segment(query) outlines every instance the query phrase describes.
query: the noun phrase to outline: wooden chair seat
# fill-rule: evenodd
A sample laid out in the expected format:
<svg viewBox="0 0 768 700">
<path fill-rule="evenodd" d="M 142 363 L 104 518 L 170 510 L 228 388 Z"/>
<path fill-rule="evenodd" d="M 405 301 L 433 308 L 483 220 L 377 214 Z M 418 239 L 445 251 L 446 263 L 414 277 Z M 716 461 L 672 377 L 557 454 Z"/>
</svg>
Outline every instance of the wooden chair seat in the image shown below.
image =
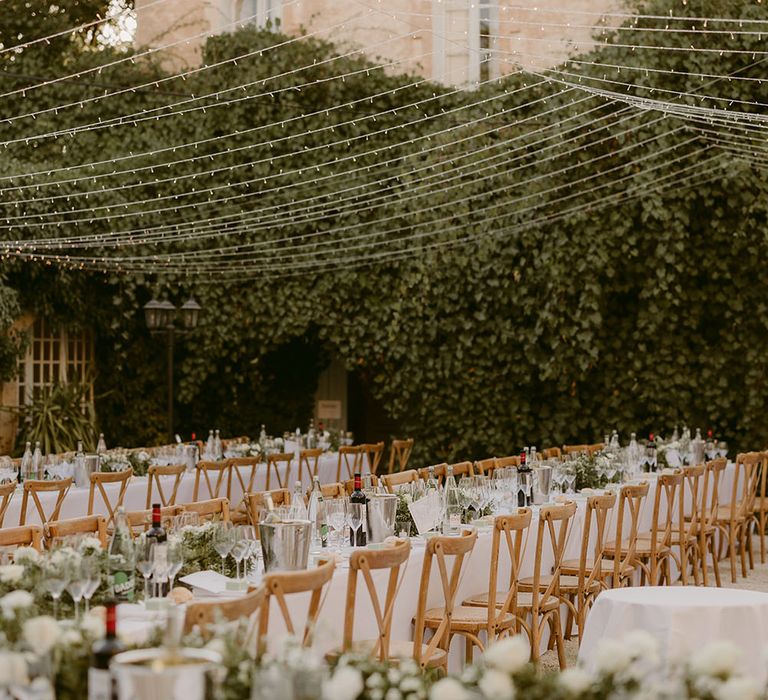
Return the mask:
<svg viewBox="0 0 768 700">
<path fill-rule="evenodd" d="M 731 518 L 731 505 L 719 505 L 715 512 L 715 521 L 718 523 L 726 524 L 730 522 Z M 737 514 L 735 518 L 736 523 L 742 522 L 746 519 L 743 514 Z"/>
<path fill-rule="evenodd" d="M 462 606 L 475 608 L 481 610 L 488 607 L 489 593 L 485 593 L 474 595 L 466 599 L 462 602 Z M 518 592 L 517 597 L 517 610 L 532 610 L 532 594 L 529 592 Z M 559 607 L 560 602 L 555 596 L 551 596 L 544 600 L 540 600 L 539 609 L 543 611 L 555 610 Z M 496 607 L 500 609 L 504 604 L 507 596 L 507 592 L 499 591 L 496 597 Z"/>
<path fill-rule="evenodd" d="M 389 645 L 389 662 L 414 659 L 414 641 L 390 640 Z M 352 642 L 350 651 L 355 654 L 370 656 L 374 654 L 379 640 L 359 640 Z M 447 651 L 437 648 L 431 655 L 424 665 L 428 669 L 444 667 L 447 663 Z M 337 649 L 326 655 L 326 659 L 331 660 L 338 658 L 341 652 Z M 425 657 L 428 650 L 428 645 L 422 644 L 421 657 Z"/>
<path fill-rule="evenodd" d="M 753 507 L 753 512 L 758 513 L 765 509 L 768 509 L 768 496 L 759 496 L 759 495 L 755 497 L 755 501 Z"/>
<path fill-rule="evenodd" d="M 651 555 L 652 548 L 650 538 L 646 539 L 638 539 L 636 543 L 634 552 L 636 557 L 647 557 Z M 611 541 L 605 544 L 604 552 L 604 556 L 610 560 L 617 553 L 617 549 L 615 541 Z M 629 542 L 623 541 L 620 550 L 620 555 L 626 554 L 629 550 Z M 662 545 L 657 545 L 656 552 L 658 554 L 669 551 L 669 547 Z"/>
<path fill-rule="evenodd" d="M 561 569 L 564 574 L 569 575 L 578 575 L 579 569 L 579 559 L 571 559 L 563 562 Z M 603 558 L 601 564 L 602 573 L 606 576 L 613 574 L 613 559 Z M 586 561 L 586 570 L 589 574 L 594 568 L 594 562 L 591 558 Z M 628 574 L 634 571 L 634 565 L 628 563 L 623 566 Z"/>
<path fill-rule="evenodd" d="M 672 531 L 670 539 L 670 545 L 679 545 L 681 538 L 679 531 Z M 687 543 L 692 543 L 697 541 L 697 535 L 693 534 L 684 534 L 683 537 Z M 646 532 L 638 534 L 638 540 L 650 540 L 652 536 L 652 532 Z M 657 533 L 657 543 L 662 544 L 664 540 L 664 533 Z"/>
<path fill-rule="evenodd" d="M 564 575 L 559 576 L 559 586 L 560 593 L 577 593 L 579 589 L 579 579 L 578 575 Z M 533 585 L 533 577 L 527 577 L 519 580 L 519 586 L 522 592 L 526 592 L 531 590 Z M 555 577 L 551 575 L 541 575 L 539 585 L 541 590 L 546 590 Z M 593 580 L 588 587 L 591 592 L 596 592 L 604 588 L 599 580 Z"/>
<path fill-rule="evenodd" d="M 488 623 L 488 612 L 487 607 L 466 606 L 454 606 L 451 618 L 451 629 L 456 632 L 475 632 L 485 629 Z M 445 617 L 445 608 L 439 607 L 426 610 L 424 614 L 424 624 L 427 629 L 438 629 Z M 508 613 L 497 620 L 497 629 L 501 630 L 516 625 L 516 619 L 514 615 Z"/>
</svg>

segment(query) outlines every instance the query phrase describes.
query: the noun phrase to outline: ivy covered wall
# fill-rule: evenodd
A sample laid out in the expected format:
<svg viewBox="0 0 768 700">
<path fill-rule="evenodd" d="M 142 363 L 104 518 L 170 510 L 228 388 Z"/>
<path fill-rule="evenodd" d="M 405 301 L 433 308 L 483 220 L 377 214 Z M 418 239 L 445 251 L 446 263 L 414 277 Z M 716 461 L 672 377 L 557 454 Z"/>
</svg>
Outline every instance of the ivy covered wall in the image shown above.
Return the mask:
<svg viewBox="0 0 768 700">
<path fill-rule="evenodd" d="M 714 429 L 740 447 L 760 447 L 768 441 L 765 340 L 768 333 L 765 175 L 756 165 L 709 145 L 691 123 L 589 95 L 540 76 L 521 74 L 471 92 L 442 88 L 413 76 L 388 75 L 353 57 L 323 63 L 335 47 L 310 37 L 271 49 L 285 37 L 250 28 L 208 40 L 206 64 L 251 52 L 253 57 L 73 109 L 0 124 L 0 140 L 95 122 L 247 83 L 251 86 L 225 95 L 236 103 L 210 97 L 205 110 L 181 114 L 179 106 L 160 112 L 161 118 L 63 136 L 8 144 L 0 169 L 0 235 L 9 240 L 137 229 L 263 211 L 252 230 L 237 234 L 216 230 L 220 246 L 274 240 L 284 259 L 254 258 L 243 275 L 101 274 L 10 259 L 4 263 L 5 285 L 23 307 L 94 328 L 97 333 L 99 416 L 111 442 L 142 443 L 161 438 L 164 424 L 164 351 L 144 328 L 141 307 L 151 296 L 169 291 L 177 304 L 192 292 L 205 309 L 200 326 L 178 349 L 179 428 L 256 434 L 262 421 L 275 433 L 307 419 L 316 375 L 331 352 L 357 373 L 417 445 L 417 458 L 424 461 L 506 454 L 525 444 L 547 445 L 594 439 L 608 430 L 665 430 L 677 421 Z M 761 76 L 764 68 L 749 55 L 605 47 L 564 68 L 574 82 L 606 88 L 590 76 L 683 92 L 701 91 L 703 80 L 690 74 Z M 103 93 L 105 85 L 150 83 L 162 70 L 144 58 L 101 71 L 98 85 L 63 83 L 2 99 L 8 117 Z M 54 58 L 27 49 L 2 68 L 17 75 L 44 75 L 109 61 L 112 50 L 82 41 L 57 46 Z M 303 273 L 291 246 L 308 234 L 329 231 L 339 270 Z M 765 18 L 768 31 L 768 10 L 752 0 L 698 0 L 673 6 L 678 15 Z M 706 93 L 768 103 L 762 82 L 709 82 Z M 638 32 L 623 32 L 615 43 L 686 47 L 688 36 Z M 764 48 L 757 36 L 706 35 L 701 41 L 719 48 Z M 110 158 L 234 133 L 199 147 L 112 163 Z M 105 160 L 93 168 L 36 176 L 40 189 L 6 189 L 34 181 L 10 175 Z M 404 255 L 375 265 L 355 266 L 353 257 L 377 248 L 401 249 Z M 672 2 L 655 0 L 640 8 L 647 14 L 667 15 Z M 132 255 L 161 254 L 178 246 L 137 245 Z M 132 173 L 132 169 L 208 154 L 196 161 Z M 184 244 L 204 256 L 209 239 Z M 656 72 L 606 69 L 609 65 L 642 66 Z M 688 177 L 715 168 L 714 179 Z M 89 254 L 111 256 L 115 250 L 93 248 Z M 325 78 L 356 72 L 342 81 Z"/>
</svg>

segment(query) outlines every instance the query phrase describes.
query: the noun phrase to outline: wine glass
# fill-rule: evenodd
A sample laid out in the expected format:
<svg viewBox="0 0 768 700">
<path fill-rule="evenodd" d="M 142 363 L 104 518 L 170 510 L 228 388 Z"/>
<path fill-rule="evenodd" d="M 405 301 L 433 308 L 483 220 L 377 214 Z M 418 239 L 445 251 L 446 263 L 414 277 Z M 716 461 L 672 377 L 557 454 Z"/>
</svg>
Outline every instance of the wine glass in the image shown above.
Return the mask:
<svg viewBox="0 0 768 700">
<path fill-rule="evenodd" d="M 349 502 L 347 506 L 346 517 L 346 521 L 351 530 L 351 542 L 355 542 L 353 546 L 356 546 L 360 539 L 357 534 L 362 525 L 364 510 L 364 504 Z"/>
<path fill-rule="evenodd" d="M 153 542 L 149 540 L 142 534 L 137 541 L 135 549 L 135 566 L 144 579 L 144 598 L 146 601 L 149 597 L 149 580 L 152 574 L 153 568 Z"/>
<path fill-rule="evenodd" d="M 242 562 L 247 555 L 250 549 L 250 544 L 244 531 L 249 526 L 239 526 L 232 529 L 234 542 L 231 553 L 236 563 L 236 580 L 240 580 L 241 576 L 240 571 L 240 567 Z"/>
<path fill-rule="evenodd" d="M 337 545 L 337 549 L 341 551 L 341 541 L 343 537 L 343 530 L 346 518 L 345 507 L 345 499 L 331 499 L 326 502 L 326 513 L 329 525 L 334 531 L 336 535 Z"/>
<path fill-rule="evenodd" d="M 65 568 L 67 579 L 66 589 L 73 601 L 74 605 L 74 617 L 75 621 L 79 621 L 79 604 L 83 597 L 87 583 L 87 579 L 84 571 L 81 557 L 77 556 L 73 556 L 67 563 Z"/>
<path fill-rule="evenodd" d="M 66 589 L 68 582 L 65 566 L 61 563 L 49 559 L 43 563 L 43 576 L 42 583 L 44 588 L 51 596 L 53 601 L 54 617 L 58 620 L 58 609 L 59 601 L 64 590 Z"/>
<path fill-rule="evenodd" d="M 85 600 L 85 613 L 87 614 L 90 609 L 90 600 L 101 585 L 101 575 L 102 577 L 101 563 L 97 556 L 86 556 L 82 558 L 82 571 L 86 582 L 83 596 Z"/>
<path fill-rule="evenodd" d="M 168 573 L 170 581 L 169 590 L 173 589 L 175 579 L 182 567 L 184 562 L 183 553 L 183 544 L 180 537 L 176 537 L 168 539 L 168 554 L 167 552 L 169 571 Z"/>
<path fill-rule="evenodd" d="M 225 576 L 225 560 L 232 550 L 234 545 L 234 541 L 232 533 L 232 523 L 228 521 L 220 521 L 217 525 L 213 538 L 213 544 L 214 548 L 221 558 L 221 573 Z"/>
</svg>

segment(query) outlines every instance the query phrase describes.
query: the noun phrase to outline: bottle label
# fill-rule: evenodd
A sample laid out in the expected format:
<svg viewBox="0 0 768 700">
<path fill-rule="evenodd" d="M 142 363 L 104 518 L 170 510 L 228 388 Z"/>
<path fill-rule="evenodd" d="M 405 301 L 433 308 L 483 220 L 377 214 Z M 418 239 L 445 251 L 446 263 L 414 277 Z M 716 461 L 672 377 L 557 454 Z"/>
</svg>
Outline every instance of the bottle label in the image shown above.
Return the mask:
<svg viewBox="0 0 768 700">
<path fill-rule="evenodd" d="M 124 571 L 113 571 L 109 577 L 109 588 L 113 596 L 119 600 L 123 600 L 132 601 L 134 596 L 135 580 L 132 572 Z"/>
<path fill-rule="evenodd" d="M 88 675 L 88 700 L 112 700 L 113 696 L 113 679 L 109 670 L 103 669 L 89 668 Z"/>
</svg>

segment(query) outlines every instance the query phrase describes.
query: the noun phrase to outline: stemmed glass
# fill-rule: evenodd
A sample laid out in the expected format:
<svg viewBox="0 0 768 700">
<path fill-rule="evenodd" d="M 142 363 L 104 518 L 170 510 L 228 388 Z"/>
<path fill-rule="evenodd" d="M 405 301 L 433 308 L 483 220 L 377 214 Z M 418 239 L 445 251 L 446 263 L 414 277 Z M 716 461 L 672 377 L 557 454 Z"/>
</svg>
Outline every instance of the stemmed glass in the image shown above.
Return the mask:
<svg viewBox="0 0 768 700">
<path fill-rule="evenodd" d="M 227 521 L 220 521 L 217 526 L 213 538 L 213 544 L 214 548 L 221 558 L 221 573 L 225 576 L 225 560 L 232 550 L 235 543 L 232 530 L 232 523 Z"/>
<path fill-rule="evenodd" d="M 341 551 L 341 542 L 343 538 L 343 530 L 346 518 L 345 507 L 345 499 L 331 499 L 325 502 L 326 506 L 326 514 L 329 526 L 333 529 L 336 534 L 337 545 L 337 549 Z"/>
<path fill-rule="evenodd" d="M 144 598 L 146 601 L 149 597 L 149 580 L 152 574 L 153 568 L 153 542 L 148 541 L 143 534 L 138 539 L 135 549 L 135 563 L 137 571 L 144 577 Z"/>
<path fill-rule="evenodd" d="M 239 526 L 233 529 L 233 534 L 234 542 L 231 553 L 236 563 L 236 578 L 238 581 L 241 579 L 240 566 L 250 550 L 250 544 L 245 531 L 249 526 Z"/>
<path fill-rule="evenodd" d="M 78 556 L 74 556 L 67 562 L 66 569 L 67 583 L 66 588 L 74 603 L 74 617 L 75 621 L 79 621 L 79 604 L 83 597 L 88 582 L 83 567 L 82 559 Z"/>
<path fill-rule="evenodd" d="M 155 597 L 159 597 L 161 593 L 162 587 L 168 580 L 170 568 L 168 557 L 168 547 L 167 543 L 158 543 L 156 542 L 151 544 L 152 575 L 153 579 Z"/>
<path fill-rule="evenodd" d="M 58 620 L 58 611 L 59 601 L 63 592 L 66 588 L 68 583 L 67 573 L 63 564 L 53 561 L 50 559 L 43 563 L 43 585 L 46 590 L 51 596 L 53 601 L 54 617 Z"/>
<path fill-rule="evenodd" d="M 169 570 L 168 574 L 170 581 L 169 590 L 173 589 L 175 579 L 182 567 L 184 562 L 183 553 L 183 544 L 181 538 L 178 537 L 168 538 L 168 550 L 167 555 Z"/>
<path fill-rule="evenodd" d="M 350 502 L 347 504 L 346 521 L 351 530 L 351 541 L 357 543 L 358 539 L 357 533 L 362 525 L 364 504 L 360 503 L 354 503 Z"/>
<path fill-rule="evenodd" d="M 82 558 L 82 571 L 86 582 L 83 594 L 85 601 L 85 613 L 87 614 L 90 609 L 90 600 L 101 585 L 101 564 L 97 556 L 86 556 Z"/>
</svg>

